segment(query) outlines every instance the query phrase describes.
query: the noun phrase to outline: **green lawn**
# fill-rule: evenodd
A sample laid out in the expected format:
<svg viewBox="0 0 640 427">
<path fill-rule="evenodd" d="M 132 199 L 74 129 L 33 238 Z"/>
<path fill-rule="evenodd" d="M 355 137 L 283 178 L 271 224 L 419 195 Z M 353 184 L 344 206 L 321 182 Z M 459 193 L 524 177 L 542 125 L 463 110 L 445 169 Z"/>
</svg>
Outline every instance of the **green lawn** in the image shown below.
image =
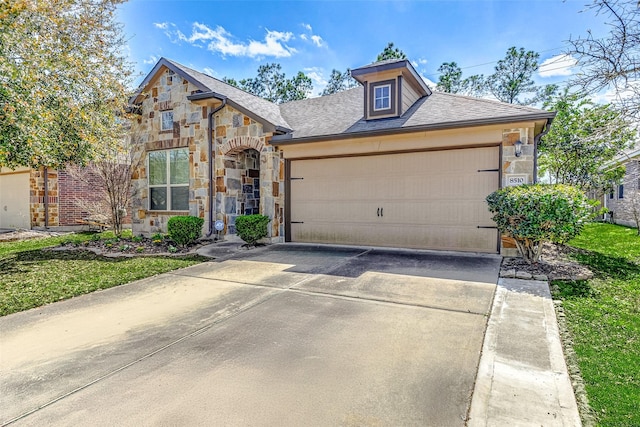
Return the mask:
<svg viewBox="0 0 640 427">
<path fill-rule="evenodd" d="M 58 245 L 65 241 L 81 242 L 97 236 L 89 234 L 73 234 L 64 236 L 14 242 L 0 242 L 0 316 L 36 307 L 75 296 L 127 283 L 139 279 L 195 264 L 206 260 L 198 256 L 176 257 L 109 258 L 100 256 L 88 251 L 50 251 L 42 249 Z M 114 237 L 105 232 L 96 237 L 105 238 Z"/>
<path fill-rule="evenodd" d="M 592 280 L 572 283 L 555 282 L 559 289 L 554 294 L 555 298 L 562 299 L 569 330 L 574 341 L 574 347 L 585 384 L 590 404 L 596 414 L 599 426 L 640 426 L 640 239 L 635 229 L 607 224 L 589 224 L 580 236 L 570 242 L 569 246 L 576 248 L 571 256 L 591 268 L 595 275 Z"/>
</svg>

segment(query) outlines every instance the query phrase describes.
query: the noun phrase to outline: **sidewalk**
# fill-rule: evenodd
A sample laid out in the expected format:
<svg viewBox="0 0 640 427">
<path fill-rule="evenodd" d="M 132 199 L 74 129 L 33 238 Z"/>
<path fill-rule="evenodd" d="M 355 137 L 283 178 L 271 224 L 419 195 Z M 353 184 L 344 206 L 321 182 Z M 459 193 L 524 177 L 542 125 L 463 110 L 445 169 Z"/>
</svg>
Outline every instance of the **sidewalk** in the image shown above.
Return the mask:
<svg viewBox="0 0 640 427">
<path fill-rule="evenodd" d="M 575 397 L 564 358 L 553 304 L 547 282 L 539 281 L 499 278 L 492 312 L 488 323 L 471 406 L 468 426 L 580 426 L 581 424 Z"/>
</svg>

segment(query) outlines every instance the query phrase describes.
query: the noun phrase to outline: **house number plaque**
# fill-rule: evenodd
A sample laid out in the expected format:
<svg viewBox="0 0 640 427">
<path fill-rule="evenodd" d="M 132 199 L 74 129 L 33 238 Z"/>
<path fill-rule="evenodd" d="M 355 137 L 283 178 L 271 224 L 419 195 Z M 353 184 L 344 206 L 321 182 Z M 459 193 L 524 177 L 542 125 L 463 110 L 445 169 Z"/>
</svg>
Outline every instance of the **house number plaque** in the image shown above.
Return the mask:
<svg viewBox="0 0 640 427">
<path fill-rule="evenodd" d="M 506 186 L 516 186 L 526 184 L 528 184 L 528 176 L 525 174 L 518 175 L 510 174 L 506 176 Z"/>
</svg>

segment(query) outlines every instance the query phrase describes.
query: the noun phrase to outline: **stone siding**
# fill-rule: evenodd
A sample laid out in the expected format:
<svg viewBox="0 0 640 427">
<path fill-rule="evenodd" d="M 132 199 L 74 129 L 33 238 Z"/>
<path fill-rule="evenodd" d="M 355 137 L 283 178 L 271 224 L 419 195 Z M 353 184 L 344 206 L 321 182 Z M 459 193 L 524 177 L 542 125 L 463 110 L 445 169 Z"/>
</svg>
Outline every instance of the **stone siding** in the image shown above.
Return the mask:
<svg viewBox="0 0 640 427">
<path fill-rule="evenodd" d="M 197 87 L 165 68 L 155 79 L 141 105 L 141 115 L 132 125 L 132 134 L 137 148 L 135 154 L 141 165 L 133 176 L 134 193 L 132 219 L 134 233 L 147 235 L 167 232 L 167 220 L 174 215 L 192 215 L 205 219 L 203 233 L 209 229 L 209 193 L 208 108 L 190 102 L 187 97 L 197 91 Z M 221 220 L 226 224 L 222 234 L 229 236 L 235 234 L 235 217 L 250 212 L 259 212 L 272 218 L 270 236 L 272 241 L 282 241 L 284 233 L 283 163 L 279 153 L 268 142 L 272 134 L 263 132 L 263 125 L 228 105 L 214 115 L 212 137 L 214 145 L 214 183 L 215 187 L 214 220 Z M 172 149 L 186 146 L 189 150 L 189 211 L 149 211 L 147 155 L 150 151 Z M 173 128 L 167 131 L 161 131 L 161 111 L 173 110 Z"/>
<path fill-rule="evenodd" d="M 640 211 L 640 160 L 631 160 L 626 163 L 626 168 L 625 175 L 623 179 L 623 198 L 619 198 L 619 190 L 618 186 L 613 193 L 613 199 L 609 195 L 605 195 L 607 208 L 613 212 L 613 222 L 619 224 L 633 227 L 637 226 L 635 220 L 634 211 Z"/>
<path fill-rule="evenodd" d="M 40 228 L 47 226 L 51 227 L 55 227 L 59 226 L 58 172 L 56 170 L 48 169 L 46 175 L 44 167 L 39 169 L 32 169 L 30 176 L 30 199 L 31 227 Z M 47 210 L 45 207 L 45 179 L 47 179 L 48 191 L 47 190 L 48 208 L 48 223 L 45 219 Z"/>
</svg>

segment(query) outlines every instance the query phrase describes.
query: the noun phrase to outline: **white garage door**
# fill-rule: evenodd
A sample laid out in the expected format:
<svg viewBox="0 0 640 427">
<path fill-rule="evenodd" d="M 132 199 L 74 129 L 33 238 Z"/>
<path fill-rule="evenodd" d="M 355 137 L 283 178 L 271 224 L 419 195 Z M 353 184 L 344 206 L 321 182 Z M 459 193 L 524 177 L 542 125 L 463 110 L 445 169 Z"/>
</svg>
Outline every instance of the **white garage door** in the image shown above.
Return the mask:
<svg viewBox="0 0 640 427">
<path fill-rule="evenodd" d="M 30 229 L 30 197 L 29 172 L 22 173 L 4 174 L 0 175 L 0 228 L 21 228 Z"/>
<path fill-rule="evenodd" d="M 290 212 L 290 241 L 299 242 L 330 243 L 497 253 L 498 249 L 498 235 L 485 201 L 486 196 L 499 187 L 499 147 L 478 148 L 382 155 L 291 161 Z"/>
</svg>

